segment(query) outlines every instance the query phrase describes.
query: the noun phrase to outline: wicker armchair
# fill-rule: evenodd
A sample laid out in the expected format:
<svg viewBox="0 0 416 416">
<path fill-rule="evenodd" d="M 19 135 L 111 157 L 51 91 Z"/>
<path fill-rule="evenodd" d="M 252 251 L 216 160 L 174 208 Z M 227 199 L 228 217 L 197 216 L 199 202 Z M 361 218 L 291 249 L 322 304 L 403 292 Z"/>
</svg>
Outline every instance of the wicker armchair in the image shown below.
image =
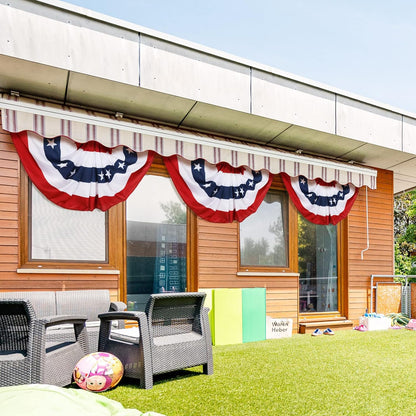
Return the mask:
<svg viewBox="0 0 416 416">
<path fill-rule="evenodd" d="M 30 301 L 23 299 L 0 299 L 0 387 L 23 384 L 50 384 L 58 386 L 64 386 L 70 384 L 72 380 L 72 372 L 78 360 L 88 353 L 88 340 L 85 325 L 86 317 L 80 316 L 54 316 L 37 319 Z M 46 342 L 47 328 L 62 324 L 72 324 L 74 329 L 75 341 L 58 343 Z"/>
<path fill-rule="evenodd" d="M 145 313 L 141 312 L 112 312 L 99 315 L 101 322 L 99 345 L 99 350 L 113 353 L 122 361 L 126 369 L 137 367 L 141 369 L 140 373 L 132 374 L 126 371 L 126 376 L 141 378 L 140 385 L 145 388 L 151 388 L 153 384 L 153 375 L 165 373 L 194 366 L 203 365 L 203 372 L 208 375 L 213 374 L 213 362 L 211 336 L 208 318 L 208 309 L 203 307 L 205 293 L 182 292 L 184 293 L 164 293 L 151 295 L 147 304 Z M 129 330 L 110 330 L 109 321 L 122 318 L 122 314 L 124 319 L 132 319 L 138 322 L 140 331 L 134 338 Z"/>
</svg>

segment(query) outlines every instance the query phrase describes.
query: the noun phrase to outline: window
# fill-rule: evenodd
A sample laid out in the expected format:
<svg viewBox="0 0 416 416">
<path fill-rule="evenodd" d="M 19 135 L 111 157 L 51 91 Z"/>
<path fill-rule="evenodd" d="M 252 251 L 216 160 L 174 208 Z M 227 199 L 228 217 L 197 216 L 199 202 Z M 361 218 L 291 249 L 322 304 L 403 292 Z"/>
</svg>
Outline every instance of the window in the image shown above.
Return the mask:
<svg viewBox="0 0 416 416">
<path fill-rule="evenodd" d="M 273 267 L 288 268 L 288 201 L 286 192 L 276 191 L 269 191 L 256 212 L 245 219 L 240 225 L 240 262 L 241 266 Z"/>
<path fill-rule="evenodd" d="M 30 183 L 29 212 L 29 261 L 59 261 L 104 263 L 108 262 L 108 253 L 107 240 L 108 230 L 106 213 L 99 210 L 89 211 L 75 211 L 62 208 L 51 202 Z"/>
<path fill-rule="evenodd" d="M 127 239 L 127 297 L 129 309 L 143 310 L 150 293 L 187 291 L 187 208 L 177 193 L 169 177 L 150 175 L 146 175 L 126 201 Z"/>
<path fill-rule="evenodd" d="M 124 216 L 124 204 L 117 204 L 105 212 L 99 210 L 93 211 L 78 211 L 64 209 L 49 201 L 30 181 L 24 169 L 22 169 L 20 184 L 19 226 L 19 268 L 26 270 L 36 269 L 36 272 L 53 269 L 84 270 L 93 270 L 95 274 L 99 270 L 106 274 L 113 272 L 117 274 L 123 274 L 124 254 L 122 220 Z"/>
</svg>

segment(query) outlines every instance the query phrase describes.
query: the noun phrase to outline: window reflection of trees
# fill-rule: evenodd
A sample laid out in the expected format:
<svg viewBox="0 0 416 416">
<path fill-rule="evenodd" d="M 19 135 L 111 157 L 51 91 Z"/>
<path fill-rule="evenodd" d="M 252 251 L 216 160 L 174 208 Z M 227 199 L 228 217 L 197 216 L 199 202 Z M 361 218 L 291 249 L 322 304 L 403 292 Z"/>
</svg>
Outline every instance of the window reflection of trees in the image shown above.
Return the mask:
<svg viewBox="0 0 416 416">
<path fill-rule="evenodd" d="M 262 265 L 272 264 L 273 260 L 271 254 L 267 251 L 269 251 L 269 244 L 265 238 L 262 238 L 258 240 L 254 240 L 253 238 L 245 238 L 244 241 L 242 253 L 242 257 L 244 260 L 244 264 L 257 265 L 257 264 Z"/>
<path fill-rule="evenodd" d="M 160 206 L 163 212 L 165 213 L 166 219 L 162 221 L 162 223 L 173 224 L 186 224 L 186 210 L 183 203 L 172 201 L 167 201 L 166 203 L 160 202 Z"/>
<path fill-rule="evenodd" d="M 306 220 L 300 215 L 298 217 L 298 262 L 300 277 L 303 278 L 310 278 L 311 275 L 316 276 L 316 269 L 315 271 L 316 262 L 311 260 L 316 258 L 316 225 Z M 311 266 L 313 266 L 313 270 L 311 270 Z"/>
<path fill-rule="evenodd" d="M 282 192 L 269 192 L 260 206 L 257 212 L 253 214 L 240 224 L 240 251 L 241 265 L 246 266 L 268 266 L 283 267 L 287 266 L 288 261 L 287 246 L 287 196 Z"/>
</svg>

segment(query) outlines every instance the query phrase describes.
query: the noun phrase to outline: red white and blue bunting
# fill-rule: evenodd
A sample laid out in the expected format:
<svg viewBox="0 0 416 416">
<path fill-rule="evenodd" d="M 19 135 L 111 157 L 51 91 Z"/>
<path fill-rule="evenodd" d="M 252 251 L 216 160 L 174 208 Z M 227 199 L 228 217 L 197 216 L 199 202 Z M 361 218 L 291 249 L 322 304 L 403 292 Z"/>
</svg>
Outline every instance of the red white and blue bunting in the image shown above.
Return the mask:
<svg viewBox="0 0 416 416">
<path fill-rule="evenodd" d="M 125 146 L 118 146 L 112 149 L 104 146 L 95 141 L 79 144 L 66 137 L 62 136 L 51 138 L 44 138 L 33 132 L 24 131 L 20 133 L 11 133 L 13 141 L 23 165 L 30 178 L 37 188 L 51 201 L 64 208 L 85 211 L 97 209 L 105 211 L 115 204 L 125 200 L 136 187 L 149 168 L 154 158 L 154 152 L 147 152 L 137 153 Z"/>
<path fill-rule="evenodd" d="M 303 176 L 290 177 L 282 172 L 281 176 L 291 199 L 300 213 L 308 220 L 313 223 L 325 225 L 332 224 L 336 224 L 346 217 L 350 211 L 355 200 L 358 194 L 359 189 L 352 184 L 342 185 L 335 181 L 329 183 L 325 182 L 321 179 L 309 180 Z"/>
<path fill-rule="evenodd" d="M 178 192 L 187 205 L 200 217 L 210 222 L 223 223 L 231 222 L 235 220 L 242 221 L 248 216 L 256 211 L 258 207 L 263 200 L 271 184 L 272 176 L 267 170 L 254 171 L 245 166 L 236 168 L 224 162 L 212 165 L 203 159 L 198 159 L 190 161 L 178 156 L 172 156 L 164 159 L 168 171 Z"/>
<path fill-rule="evenodd" d="M 51 201 L 64 208 L 84 211 L 96 209 L 107 210 L 112 206 L 127 199 L 147 172 L 155 155 L 152 150 L 138 153 L 125 146 L 117 146 L 109 149 L 95 140 L 80 144 L 64 136 L 45 138 L 33 132 L 25 131 L 20 133 L 10 133 L 21 160 L 30 178 L 37 188 Z M 212 164 L 201 158 L 190 161 L 177 155 L 164 158 L 165 164 L 177 190 L 186 204 L 200 217 L 211 222 L 223 223 L 243 220 L 256 211 L 263 200 L 271 185 L 273 175 L 266 169 L 255 171 L 246 166 L 236 168 L 225 162 Z M 308 220 L 317 224 L 336 224 L 347 216 L 358 194 L 358 188 L 351 184 L 343 185 L 335 181 L 328 183 L 320 179 L 311 180 L 302 175 L 293 177 L 281 172 L 282 179 L 293 202 L 301 214 Z"/>
</svg>

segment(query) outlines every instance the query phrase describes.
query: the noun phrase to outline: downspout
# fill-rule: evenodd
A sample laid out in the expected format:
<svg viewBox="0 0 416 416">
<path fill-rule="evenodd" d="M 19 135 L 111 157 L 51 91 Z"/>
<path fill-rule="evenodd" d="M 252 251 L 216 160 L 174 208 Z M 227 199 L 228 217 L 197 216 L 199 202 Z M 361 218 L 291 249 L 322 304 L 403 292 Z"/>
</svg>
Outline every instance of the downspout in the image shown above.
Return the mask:
<svg viewBox="0 0 416 416">
<path fill-rule="evenodd" d="M 368 187 L 366 186 L 366 225 L 366 232 L 367 244 L 366 248 L 361 251 L 361 260 L 363 260 L 363 255 L 365 251 L 369 250 L 370 245 L 369 238 L 369 234 L 368 215 L 368 190 L 367 192 Z"/>
</svg>

